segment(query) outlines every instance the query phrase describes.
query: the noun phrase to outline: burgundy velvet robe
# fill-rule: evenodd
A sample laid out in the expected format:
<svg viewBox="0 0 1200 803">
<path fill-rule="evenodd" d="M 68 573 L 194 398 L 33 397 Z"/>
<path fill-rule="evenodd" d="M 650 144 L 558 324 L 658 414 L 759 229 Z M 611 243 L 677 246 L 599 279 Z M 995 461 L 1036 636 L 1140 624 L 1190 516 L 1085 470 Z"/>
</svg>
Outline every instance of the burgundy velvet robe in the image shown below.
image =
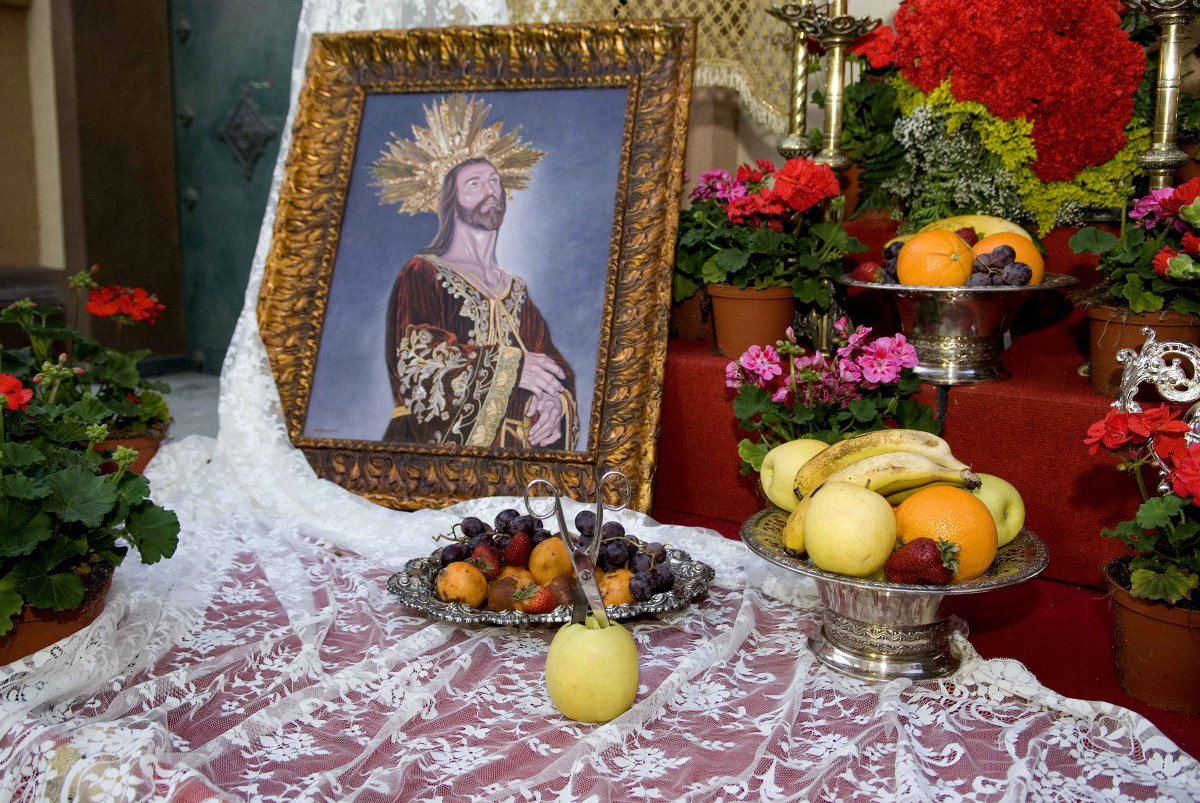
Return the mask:
<svg viewBox="0 0 1200 803">
<path fill-rule="evenodd" d="M 544 449 L 575 449 L 579 431 L 574 372 L 553 344 L 547 324 L 527 294 L 523 280 L 510 274 L 495 293 L 473 282 L 437 256 L 424 254 L 413 257 L 401 270 L 393 286 L 389 303 L 386 339 L 387 359 L 396 407 L 383 440 L 444 444 L 515 447 L 528 445 L 528 429 L 536 419 L 524 416 L 531 393 L 517 387 L 525 352 L 541 352 L 549 357 L 564 370 L 563 417 L 557 440 Z"/>
</svg>

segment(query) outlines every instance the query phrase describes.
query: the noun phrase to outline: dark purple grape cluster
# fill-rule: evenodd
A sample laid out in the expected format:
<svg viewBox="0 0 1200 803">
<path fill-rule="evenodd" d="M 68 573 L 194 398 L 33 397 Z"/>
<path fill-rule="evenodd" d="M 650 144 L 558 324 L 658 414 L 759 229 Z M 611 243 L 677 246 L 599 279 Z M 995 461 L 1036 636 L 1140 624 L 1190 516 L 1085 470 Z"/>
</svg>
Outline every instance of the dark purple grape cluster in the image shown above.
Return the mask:
<svg viewBox="0 0 1200 803">
<path fill-rule="evenodd" d="M 884 283 L 898 284 L 897 266 L 898 256 L 905 243 L 897 241 L 892 243 L 885 248 L 883 253 L 885 260 L 881 273 Z"/>
<path fill-rule="evenodd" d="M 1009 286 L 1026 286 L 1032 278 L 1032 268 L 1027 264 L 1017 261 L 1015 249 L 1007 245 L 999 245 L 990 252 L 977 256 L 973 263 L 972 272 L 966 282 L 966 286 L 974 288 Z"/>
</svg>

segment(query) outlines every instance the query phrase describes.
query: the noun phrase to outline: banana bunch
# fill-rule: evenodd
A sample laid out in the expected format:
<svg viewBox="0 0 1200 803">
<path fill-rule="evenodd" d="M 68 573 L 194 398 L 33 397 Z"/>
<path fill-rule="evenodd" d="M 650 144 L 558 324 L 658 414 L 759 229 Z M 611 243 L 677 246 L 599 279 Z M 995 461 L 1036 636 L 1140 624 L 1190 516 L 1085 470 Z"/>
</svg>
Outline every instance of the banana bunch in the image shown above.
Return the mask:
<svg viewBox="0 0 1200 803">
<path fill-rule="evenodd" d="M 966 464 L 954 458 L 946 441 L 932 434 L 916 430 L 887 429 L 863 434 L 835 444 L 817 454 L 802 465 L 794 479 L 794 495 L 802 502 L 826 482 L 842 481 L 854 483 L 884 496 L 890 504 L 897 504 L 923 488 L 937 484 L 951 484 L 970 490 L 979 487 L 981 481 Z"/>
</svg>

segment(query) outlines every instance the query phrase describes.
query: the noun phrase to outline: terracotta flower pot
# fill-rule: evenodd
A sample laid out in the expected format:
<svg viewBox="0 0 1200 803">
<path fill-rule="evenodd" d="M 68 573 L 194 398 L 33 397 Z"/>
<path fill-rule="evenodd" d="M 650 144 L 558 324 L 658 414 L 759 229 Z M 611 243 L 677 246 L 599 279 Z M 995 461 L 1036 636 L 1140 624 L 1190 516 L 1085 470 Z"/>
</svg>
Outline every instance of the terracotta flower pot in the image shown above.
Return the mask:
<svg viewBox="0 0 1200 803">
<path fill-rule="evenodd" d="M 1124 348 L 1139 350 L 1146 340 L 1141 328 L 1148 326 L 1154 329 L 1160 342 L 1178 341 L 1200 346 L 1200 316 L 1184 315 L 1171 311 L 1137 314 L 1129 314 L 1127 309 L 1103 305 L 1088 307 L 1085 311 L 1089 321 L 1090 343 L 1090 380 L 1093 393 L 1114 397 L 1118 395 L 1123 366 L 1115 360 L 1117 353 Z"/>
<path fill-rule="evenodd" d="M 0 638 L 0 665 L 6 665 L 40 650 L 84 628 L 103 612 L 105 599 L 111 584 L 114 567 L 110 562 L 93 563 L 89 574 L 83 577 L 86 590 L 84 602 L 76 608 L 63 611 L 35 608 L 27 605 L 15 621 L 13 629 Z"/>
<path fill-rule="evenodd" d="M 790 287 L 752 288 L 739 289 L 729 285 L 708 285 L 707 290 L 712 299 L 715 332 L 718 352 L 734 360 L 752 345 L 771 345 L 784 337 L 786 328 L 792 325 L 795 309 L 794 299 Z"/>
<path fill-rule="evenodd" d="M 670 337 L 711 342 L 715 340 L 711 302 L 705 291 L 701 289 L 693 296 L 672 306 L 670 316 L 669 327 Z"/>
<path fill-rule="evenodd" d="M 1190 610 L 1132 597 L 1113 577 L 1111 564 L 1105 570 L 1105 576 L 1114 605 L 1114 655 L 1118 680 L 1123 689 L 1132 696 L 1164 710 L 1188 714 L 1200 714 L 1200 610 Z"/>
</svg>

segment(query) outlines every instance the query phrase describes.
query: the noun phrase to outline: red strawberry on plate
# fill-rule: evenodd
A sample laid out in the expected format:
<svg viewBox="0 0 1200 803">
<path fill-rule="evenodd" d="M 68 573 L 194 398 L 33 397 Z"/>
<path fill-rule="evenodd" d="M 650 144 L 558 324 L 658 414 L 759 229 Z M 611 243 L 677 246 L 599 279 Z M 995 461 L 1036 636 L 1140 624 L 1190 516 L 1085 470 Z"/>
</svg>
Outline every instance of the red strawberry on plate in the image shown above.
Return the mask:
<svg viewBox="0 0 1200 803">
<path fill-rule="evenodd" d="M 523 531 L 518 531 L 511 539 L 503 551 L 502 555 L 505 565 L 523 568 L 527 566 L 532 547 L 530 535 Z"/>
<path fill-rule="evenodd" d="M 874 262 L 864 262 L 856 267 L 848 273 L 849 278 L 859 282 L 874 283 L 882 283 L 884 279 L 881 266 Z"/>
<path fill-rule="evenodd" d="M 500 553 L 494 546 L 480 545 L 472 552 L 467 562 L 479 569 L 488 581 L 495 579 L 500 573 L 502 569 L 501 557 Z"/>
<path fill-rule="evenodd" d="M 535 614 L 549 613 L 558 607 L 559 603 L 550 589 L 544 586 L 531 583 L 517 591 L 514 595 L 513 599 L 517 609 L 526 613 Z"/>
<path fill-rule="evenodd" d="M 890 582 L 944 585 L 950 582 L 952 575 L 958 568 L 957 554 L 960 546 L 942 539 L 916 538 L 904 545 L 887 560 L 884 567 L 885 575 Z"/>
</svg>

